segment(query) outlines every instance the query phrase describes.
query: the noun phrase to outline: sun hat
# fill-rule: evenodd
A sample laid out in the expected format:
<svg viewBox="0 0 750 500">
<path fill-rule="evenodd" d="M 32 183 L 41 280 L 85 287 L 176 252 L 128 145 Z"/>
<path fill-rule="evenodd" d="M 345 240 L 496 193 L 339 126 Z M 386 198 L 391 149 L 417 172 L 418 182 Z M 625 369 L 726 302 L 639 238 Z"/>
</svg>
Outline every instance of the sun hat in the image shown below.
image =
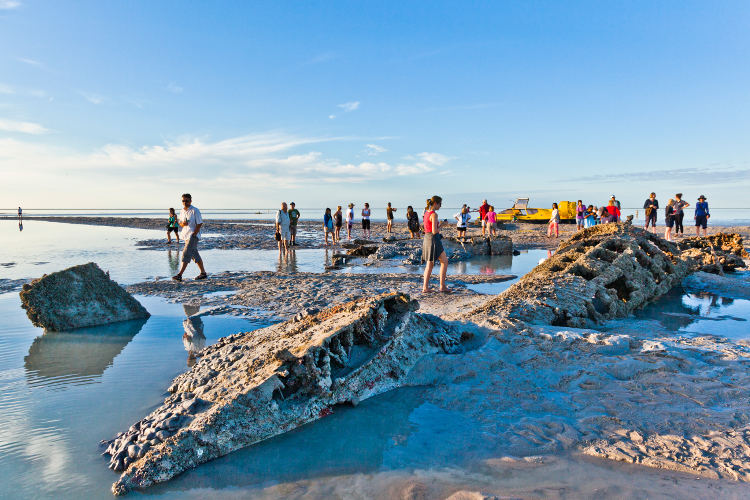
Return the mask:
<svg viewBox="0 0 750 500">
<path fill-rule="evenodd" d="M 708 199 L 703 195 L 700 195 L 698 198 L 698 200 L 704 200 Z"/>
</svg>

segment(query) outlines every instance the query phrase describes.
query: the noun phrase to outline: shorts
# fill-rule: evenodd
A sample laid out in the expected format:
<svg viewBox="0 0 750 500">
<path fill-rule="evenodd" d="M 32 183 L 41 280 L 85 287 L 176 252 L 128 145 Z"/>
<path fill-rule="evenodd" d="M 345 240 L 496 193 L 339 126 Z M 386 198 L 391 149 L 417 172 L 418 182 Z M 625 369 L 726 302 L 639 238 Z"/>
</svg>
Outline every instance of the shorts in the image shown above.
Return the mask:
<svg viewBox="0 0 750 500">
<path fill-rule="evenodd" d="M 349 230 L 351 230 L 353 226 L 353 221 L 347 221 L 347 226 Z"/>
<path fill-rule="evenodd" d="M 576 221 L 578 225 L 583 225 L 584 221 L 584 218 L 582 217 L 576 217 Z"/>
<path fill-rule="evenodd" d="M 326 226 L 325 225 L 324 230 L 326 234 L 330 234 L 334 232 L 334 229 L 331 227 Z"/>
<path fill-rule="evenodd" d="M 368 219 L 363 219 L 362 222 L 362 229 L 365 230 L 370 230 L 370 220 Z"/>
<path fill-rule="evenodd" d="M 190 236 L 187 240 L 184 247 L 181 259 L 182 263 L 189 263 L 191 260 L 197 263 L 202 261 L 198 251 L 198 238 Z"/>
<path fill-rule="evenodd" d="M 297 226 L 296 224 L 294 225 L 290 225 L 290 235 L 296 237 L 297 231 Z"/>
<path fill-rule="evenodd" d="M 177 234 L 179 237 L 178 229 L 177 227 L 173 227 L 167 226 L 166 229 L 167 229 L 167 233 L 170 234 L 173 230 L 176 236 Z"/>
<path fill-rule="evenodd" d="M 440 234 L 426 233 L 423 242 L 423 259 L 427 262 L 434 262 L 439 260 L 440 255 L 444 253 L 444 249 L 442 243 L 442 238 Z"/>
<path fill-rule="evenodd" d="M 464 226 L 462 227 L 460 226 L 459 226 L 456 228 L 458 232 L 464 232 L 468 229 Z"/>
<path fill-rule="evenodd" d="M 698 227 L 702 227 L 703 229 L 707 229 L 708 218 L 705 214 L 700 216 L 696 216 L 695 219 L 695 226 Z"/>
<path fill-rule="evenodd" d="M 667 217 L 665 221 L 666 227 L 669 228 L 673 228 L 675 223 L 675 221 L 674 217 Z"/>
<path fill-rule="evenodd" d="M 335 225 L 336 228 L 339 229 L 343 226 L 343 223 L 341 222 L 337 222 Z"/>
<path fill-rule="evenodd" d="M 287 240 L 287 241 L 291 239 L 291 232 L 289 227 L 282 227 L 280 231 L 281 239 L 282 240 Z"/>
</svg>

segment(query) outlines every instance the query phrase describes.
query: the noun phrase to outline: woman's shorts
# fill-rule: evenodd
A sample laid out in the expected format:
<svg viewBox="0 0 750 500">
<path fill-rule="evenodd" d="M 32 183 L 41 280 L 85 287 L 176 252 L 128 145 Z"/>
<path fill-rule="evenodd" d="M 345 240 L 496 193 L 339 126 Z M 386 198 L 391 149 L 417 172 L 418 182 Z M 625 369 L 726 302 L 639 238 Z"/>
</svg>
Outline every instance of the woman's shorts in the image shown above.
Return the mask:
<svg viewBox="0 0 750 500">
<path fill-rule="evenodd" d="M 331 227 L 325 226 L 324 229 L 326 234 L 329 234 L 334 232 L 334 229 Z"/>
<path fill-rule="evenodd" d="M 444 250 L 442 243 L 442 238 L 440 234 L 426 233 L 423 242 L 423 259 L 427 262 L 434 262 L 438 260 L 441 254 L 443 254 Z"/>
<path fill-rule="evenodd" d="M 458 232 L 464 232 L 468 229 L 464 226 L 465 227 L 460 227 L 460 226 L 456 228 Z"/>
<path fill-rule="evenodd" d="M 370 230 L 370 220 L 368 219 L 363 219 L 362 222 L 362 229 L 365 230 Z"/>
<path fill-rule="evenodd" d="M 695 226 L 697 227 L 701 227 L 706 230 L 708 220 L 707 216 L 703 215 L 701 216 L 696 216 L 695 221 Z"/>
<path fill-rule="evenodd" d="M 180 234 L 178 233 L 178 229 L 177 227 L 173 227 L 167 226 L 166 228 L 168 234 L 173 231 L 176 235 Z"/>
<path fill-rule="evenodd" d="M 673 217 L 667 217 L 665 221 L 666 227 L 669 228 L 673 228 L 675 223 L 675 221 Z"/>
</svg>

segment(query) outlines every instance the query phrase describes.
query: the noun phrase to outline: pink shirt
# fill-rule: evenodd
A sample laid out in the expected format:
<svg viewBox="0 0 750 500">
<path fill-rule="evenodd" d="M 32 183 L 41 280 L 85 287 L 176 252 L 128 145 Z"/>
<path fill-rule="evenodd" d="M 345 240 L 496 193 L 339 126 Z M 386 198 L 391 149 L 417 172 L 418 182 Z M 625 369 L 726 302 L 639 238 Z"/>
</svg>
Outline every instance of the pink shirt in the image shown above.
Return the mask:
<svg viewBox="0 0 750 500">
<path fill-rule="evenodd" d="M 486 213 L 486 219 L 489 224 L 495 224 L 496 222 L 496 213 L 493 211 Z"/>
</svg>

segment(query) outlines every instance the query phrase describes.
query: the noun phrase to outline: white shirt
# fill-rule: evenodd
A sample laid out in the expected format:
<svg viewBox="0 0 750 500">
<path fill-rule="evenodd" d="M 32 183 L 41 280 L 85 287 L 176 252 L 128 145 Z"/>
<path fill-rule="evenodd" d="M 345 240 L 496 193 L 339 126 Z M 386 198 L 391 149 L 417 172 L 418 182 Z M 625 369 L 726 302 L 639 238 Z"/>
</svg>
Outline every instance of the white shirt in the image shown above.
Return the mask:
<svg viewBox="0 0 750 500">
<path fill-rule="evenodd" d="M 550 222 L 560 223 L 560 218 L 558 209 L 553 209 L 551 213 Z"/>
<path fill-rule="evenodd" d="M 465 215 L 461 212 L 460 212 L 456 214 L 455 213 L 454 218 L 457 219 L 457 227 L 461 228 L 465 228 L 466 227 L 468 222 L 471 218 L 471 214 L 467 212 Z"/>
<path fill-rule="evenodd" d="M 277 213 L 275 221 L 280 227 L 281 231 L 288 231 L 290 227 L 290 219 L 288 213 L 281 210 L 280 209 Z"/>
<path fill-rule="evenodd" d="M 347 211 L 346 217 L 346 221 L 349 222 L 354 220 L 354 212 L 353 208 L 348 208 Z"/>
<path fill-rule="evenodd" d="M 191 205 L 187 208 L 182 208 L 177 220 L 183 223 L 187 222 L 187 226 L 183 226 L 181 230 L 181 235 L 183 239 L 187 241 L 195 232 L 196 226 L 203 223 L 203 220 L 199 209 Z M 198 240 L 200 237 L 200 233 L 195 236 Z"/>
</svg>

